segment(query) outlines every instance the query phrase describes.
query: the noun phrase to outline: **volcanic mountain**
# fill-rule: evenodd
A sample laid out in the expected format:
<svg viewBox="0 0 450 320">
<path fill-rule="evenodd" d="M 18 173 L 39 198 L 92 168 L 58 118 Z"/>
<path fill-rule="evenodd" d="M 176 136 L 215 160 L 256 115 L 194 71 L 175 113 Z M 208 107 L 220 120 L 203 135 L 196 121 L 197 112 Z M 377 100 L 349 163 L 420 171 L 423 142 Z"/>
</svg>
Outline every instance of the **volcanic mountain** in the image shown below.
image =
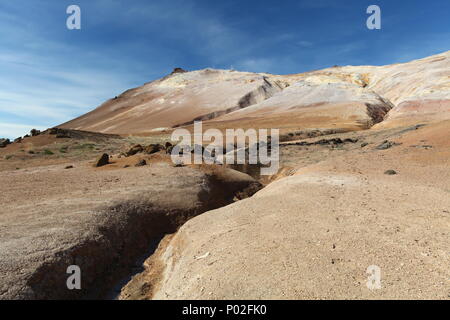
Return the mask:
<svg viewBox="0 0 450 320">
<path fill-rule="evenodd" d="M 383 121 L 382 126 L 388 126 L 394 123 L 410 123 L 444 119 L 450 117 L 450 50 L 444 53 L 407 63 L 384 66 L 337 66 L 327 69 L 292 75 L 278 75 L 210 69 L 188 72 L 178 68 L 170 75 L 137 88 L 131 89 L 108 101 L 92 111 L 60 126 L 64 128 L 119 134 L 134 134 L 155 132 L 191 123 L 195 120 L 210 120 L 218 127 L 262 127 L 275 126 L 282 129 L 321 128 L 365 129 Z"/>
</svg>

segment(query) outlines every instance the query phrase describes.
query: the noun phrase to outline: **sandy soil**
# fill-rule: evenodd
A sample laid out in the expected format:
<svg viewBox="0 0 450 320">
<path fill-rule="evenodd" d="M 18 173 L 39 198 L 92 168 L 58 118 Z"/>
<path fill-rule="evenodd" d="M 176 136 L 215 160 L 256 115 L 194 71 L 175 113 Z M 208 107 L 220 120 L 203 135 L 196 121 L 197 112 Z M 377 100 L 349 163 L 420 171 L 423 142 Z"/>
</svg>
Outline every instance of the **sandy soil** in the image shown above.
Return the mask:
<svg viewBox="0 0 450 320">
<path fill-rule="evenodd" d="M 159 155 L 147 156 L 137 155 L 126 159 L 112 158 L 111 164 L 100 168 L 94 168 L 91 161 L 67 159 L 65 164 L 45 165 L 46 161 L 53 161 L 42 156 L 40 165 L 18 170 L 2 170 L 0 176 L 0 200 L 2 204 L 0 211 L 0 268 L 2 276 L 0 287 L 0 299 L 37 299 L 92 298 L 103 297 L 121 277 L 130 272 L 138 257 L 146 253 L 153 241 L 158 241 L 164 234 L 173 232 L 189 218 L 205 211 L 233 202 L 236 194 L 255 182 L 250 176 L 228 169 L 213 170 L 206 168 L 175 167 Z M 79 265 L 83 273 L 83 286 L 81 291 L 69 291 L 66 286 L 66 268 L 72 264 Z M 147 166 L 135 167 L 136 162 L 144 158 L 148 161 Z M 65 169 L 67 164 L 71 164 L 73 168 Z M 132 166 L 124 168 L 127 163 Z"/>
<path fill-rule="evenodd" d="M 251 198 L 204 214 L 187 222 L 174 237 L 162 245 L 147 265 L 165 265 L 159 276 L 158 290 L 144 297 L 158 299 L 413 299 L 448 299 L 450 292 L 450 259 L 448 248 L 450 241 L 450 147 L 449 143 L 450 125 L 448 121 L 416 129 L 409 127 L 395 130 L 363 132 L 369 145 L 352 149 L 314 164 L 301 166 L 289 177 L 277 180 Z M 366 285 L 368 275 L 365 270 L 372 265 L 381 267 L 382 285 L 381 290 L 369 290 Z M 377 146 L 386 138 L 400 144 L 385 150 L 377 150 Z M 383 174 L 390 169 L 397 171 L 397 175 Z"/>
</svg>

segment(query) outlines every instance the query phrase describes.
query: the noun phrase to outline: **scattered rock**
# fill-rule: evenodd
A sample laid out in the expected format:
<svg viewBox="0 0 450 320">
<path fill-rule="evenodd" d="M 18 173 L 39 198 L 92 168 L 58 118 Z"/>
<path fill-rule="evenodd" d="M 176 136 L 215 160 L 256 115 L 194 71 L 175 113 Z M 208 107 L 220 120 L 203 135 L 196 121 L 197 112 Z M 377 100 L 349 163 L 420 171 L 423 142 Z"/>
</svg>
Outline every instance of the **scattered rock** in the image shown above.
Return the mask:
<svg viewBox="0 0 450 320">
<path fill-rule="evenodd" d="M 125 155 L 128 157 L 134 155 L 138 153 L 143 152 L 144 148 L 139 144 L 138 145 L 134 145 L 128 152 L 127 151 Z"/>
<path fill-rule="evenodd" d="M 145 159 L 141 159 L 138 163 L 135 164 L 135 167 L 139 167 L 147 165 L 147 163 Z"/>
<path fill-rule="evenodd" d="M 381 144 L 376 147 L 377 150 L 385 150 L 397 145 L 399 145 L 400 144 L 390 141 L 386 140 Z"/>
<path fill-rule="evenodd" d="M 15 139 L 14 142 L 15 143 L 21 143 L 23 139 L 22 137 L 19 137 Z"/>
<path fill-rule="evenodd" d="M 363 148 L 369 144 L 366 142 L 365 142 L 361 144 L 361 148 Z"/>
<path fill-rule="evenodd" d="M 66 169 L 70 169 L 74 168 L 73 165 L 69 165 L 64 168 Z"/>
<path fill-rule="evenodd" d="M 58 128 L 54 127 L 56 128 L 51 128 L 47 130 L 50 135 L 56 135 L 56 138 L 71 138 L 70 133 L 70 131 L 65 129 Z M 36 135 L 41 134 L 40 130 L 39 133 L 35 132 Z"/>
<path fill-rule="evenodd" d="M 109 155 L 105 153 L 104 153 L 95 161 L 94 166 L 95 167 L 100 167 L 109 164 Z"/>
<path fill-rule="evenodd" d="M 384 172 L 384 174 L 389 175 L 395 175 L 398 173 L 394 170 L 388 170 Z"/>
<path fill-rule="evenodd" d="M 173 146 L 171 142 L 166 142 L 165 145 L 166 150 L 167 149 Z"/>
<path fill-rule="evenodd" d="M 181 73 L 186 73 L 187 71 L 182 68 L 177 67 L 176 69 L 175 67 L 171 73 L 171 75 Z"/>
<path fill-rule="evenodd" d="M 434 147 L 431 145 L 412 145 L 409 147 L 418 148 L 422 148 L 428 150 L 428 149 L 432 149 Z"/>
<path fill-rule="evenodd" d="M 59 132 L 56 134 L 56 138 L 70 138 L 70 136 L 66 133 L 68 132 Z"/>
<path fill-rule="evenodd" d="M 347 138 L 343 140 L 340 138 L 334 138 L 330 139 L 323 139 L 313 142 L 306 142 L 304 141 L 296 143 L 295 145 L 305 146 L 318 145 L 338 145 L 346 143 L 354 143 L 358 142 L 358 139 L 352 138 Z"/>
<path fill-rule="evenodd" d="M 41 131 L 36 129 L 32 129 L 30 132 L 30 133 L 32 137 L 37 136 L 41 134 Z"/>
<path fill-rule="evenodd" d="M 4 148 L 5 147 L 12 142 L 8 139 L 0 139 L 0 148 Z"/>
<path fill-rule="evenodd" d="M 164 146 L 163 146 L 159 144 L 151 144 L 147 146 L 146 146 L 143 151 L 147 154 L 152 154 L 160 151 L 164 149 Z"/>
<path fill-rule="evenodd" d="M 129 168 L 131 166 L 129 165 L 124 165 L 123 168 Z"/>
</svg>

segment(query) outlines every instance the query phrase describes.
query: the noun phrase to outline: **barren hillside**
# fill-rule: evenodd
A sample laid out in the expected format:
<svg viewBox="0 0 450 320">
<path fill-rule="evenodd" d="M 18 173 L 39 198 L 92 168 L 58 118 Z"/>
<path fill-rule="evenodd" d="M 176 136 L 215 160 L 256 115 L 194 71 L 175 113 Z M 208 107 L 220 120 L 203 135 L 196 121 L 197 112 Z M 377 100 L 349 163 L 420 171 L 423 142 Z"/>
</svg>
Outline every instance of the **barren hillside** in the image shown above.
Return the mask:
<svg viewBox="0 0 450 320">
<path fill-rule="evenodd" d="M 75 299 L 98 298 L 143 299 L 446 299 L 450 296 L 450 233 L 450 56 L 449 52 L 407 63 L 385 66 L 355 66 L 337 67 L 300 74 L 277 75 L 208 69 L 190 72 L 178 69 L 166 77 L 127 91 L 90 112 L 60 126 L 19 139 L 12 143 L 2 139 L 0 149 L 0 299 Z M 279 171 L 270 176 L 259 176 L 260 165 L 187 165 L 171 162 L 170 131 L 179 126 L 190 128 L 193 120 L 203 120 L 204 128 L 281 128 Z M 73 264 L 79 265 L 83 273 L 83 291 L 67 291 L 66 267 Z M 369 265 L 381 268 L 381 289 L 372 290 L 366 286 Z"/>
<path fill-rule="evenodd" d="M 107 133 L 130 134 L 155 132 L 190 123 L 195 120 L 207 120 L 214 119 L 214 125 L 219 127 L 230 126 L 236 127 L 243 126 L 265 127 L 272 124 L 282 128 L 296 129 L 301 128 L 325 128 L 366 129 L 380 122 L 387 117 L 382 126 L 406 122 L 442 120 L 449 117 L 450 83 L 450 51 L 441 54 L 407 63 L 377 67 L 369 66 L 355 66 L 337 67 L 300 74 L 285 75 L 258 74 L 228 70 L 220 70 L 208 69 L 190 72 L 178 70 L 163 78 L 146 84 L 141 87 L 129 90 L 103 104 L 91 112 L 60 126 L 66 128 Z"/>
</svg>

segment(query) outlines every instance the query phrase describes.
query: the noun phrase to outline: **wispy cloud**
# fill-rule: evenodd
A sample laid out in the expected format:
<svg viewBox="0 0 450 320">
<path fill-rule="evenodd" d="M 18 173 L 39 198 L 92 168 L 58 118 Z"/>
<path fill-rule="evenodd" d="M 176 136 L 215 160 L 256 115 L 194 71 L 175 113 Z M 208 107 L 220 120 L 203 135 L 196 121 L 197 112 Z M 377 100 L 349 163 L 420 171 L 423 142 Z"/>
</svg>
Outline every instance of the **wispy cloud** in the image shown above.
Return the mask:
<svg viewBox="0 0 450 320">
<path fill-rule="evenodd" d="M 43 127 L 53 126 L 89 111 L 107 99 L 127 89 L 165 75 L 175 67 L 183 67 L 190 70 L 208 67 L 227 68 L 231 65 L 240 70 L 275 73 L 294 73 L 327 67 L 337 64 L 384 64 L 414 59 L 450 49 L 447 14 L 449 7 L 448 1 L 422 4 L 417 1 L 409 3 L 409 9 L 406 13 L 402 5 L 392 1 L 379 0 L 383 14 L 383 29 L 379 32 L 369 32 L 365 26 L 367 1 L 355 0 L 342 1 L 326 0 L 289 0 L 261 5 L 261 1 L 253 0 L 220 2 L 184 0 L 159 1 L 133 0 L 76 0 L 82 9 L 82 30 L 70 32 L 65 27 L 65 8 L 73 2 L 66 0 L 45 0 L 23 3 L 11 0 L 0 3 L 0 135 L 24 135 L 32 125 Z"/>
<path fill-rule="evenodd" d="M 26 133 L 27 133 L 32 129 L 44 130 L 47 127 L 24 124 L 10 123 L 0 122 L 0 136 L 3 137 L 11 139 L 11 140 L 17 137 L 22 136 Z"/>
</svg>

